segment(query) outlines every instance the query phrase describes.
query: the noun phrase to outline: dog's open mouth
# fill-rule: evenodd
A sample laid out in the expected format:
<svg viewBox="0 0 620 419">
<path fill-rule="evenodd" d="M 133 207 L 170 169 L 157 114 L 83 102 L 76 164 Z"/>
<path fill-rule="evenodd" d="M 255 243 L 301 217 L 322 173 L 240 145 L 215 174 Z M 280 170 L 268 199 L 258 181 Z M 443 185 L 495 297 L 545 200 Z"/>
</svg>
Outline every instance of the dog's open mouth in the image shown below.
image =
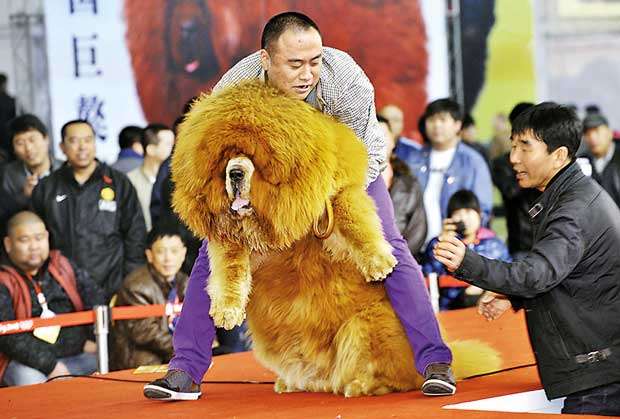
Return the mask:
<svg viewBox="0 0 620 419">
<path fill-rule="evenodd" d="M 232 203 L 231 205 L 231 209 L 235 212 L 240 213 L 244 210 L 251 210 L 250 201 L 247 199 L 241 197 L 241 194 L 239 190 L 235 190 L 235 198 Z"/>
<path fill-rule="evenodd" d="M 244 216 L 248 215 L 252 212 L 252 208 L 250 204 L 250 200 L 241 196 L 241 188 L 237 184 L 233 184 L 233 191 L 235 199 L 232 201 L 230 209 L 232 213 L 240 216 Z"/>
<path fill-rule="evenodd" d="M 239 156 L 228 161 L 226 169 L 226 189 L 228 196 L 231 201 L 230 212 L 234 215 L 241 217 L 251 214 L 253 210 L 250 204 L 250 198 L 251 178 L 254 171 L 254 164 L 245 156 Z"/>
</svg>

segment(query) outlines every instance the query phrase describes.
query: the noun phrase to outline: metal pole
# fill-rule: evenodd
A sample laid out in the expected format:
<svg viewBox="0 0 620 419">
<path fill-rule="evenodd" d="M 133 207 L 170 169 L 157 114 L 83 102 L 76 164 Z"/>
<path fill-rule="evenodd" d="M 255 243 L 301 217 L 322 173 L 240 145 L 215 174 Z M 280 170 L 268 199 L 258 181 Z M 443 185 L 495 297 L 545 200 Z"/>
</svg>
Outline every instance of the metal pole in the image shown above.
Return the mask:
<svg viewBox="0 0 620 419">
<path fill-rule="evenodd" d="M 461 31 L 460 12 L 460 0 L 448 0 L 448 10 L 449 41 L 451 60 L 451 82 L 452 94 L 457 102 L 465 109 L 464 84 Z"/>
<path fill-rule="evenodd" d="M 99 305 L 94 307 L 95 314 L 94 333 L 96 337 L 97 353 L 97 358 L 98 372 L 104 374 L 109 372 L 108 345 L 108 339 L 110 318 L 109 307 L 105 305 Z"/>
<path fill-rule="evenodd" d="M 432 307 L 434 312 L 437 313 L 439 312 L 439 300 L 440 296 L 439 292 L 438 277 L 437 273 L 432 272 L 428 274 L 429 287 L 429 291 Z"/>
</svg>

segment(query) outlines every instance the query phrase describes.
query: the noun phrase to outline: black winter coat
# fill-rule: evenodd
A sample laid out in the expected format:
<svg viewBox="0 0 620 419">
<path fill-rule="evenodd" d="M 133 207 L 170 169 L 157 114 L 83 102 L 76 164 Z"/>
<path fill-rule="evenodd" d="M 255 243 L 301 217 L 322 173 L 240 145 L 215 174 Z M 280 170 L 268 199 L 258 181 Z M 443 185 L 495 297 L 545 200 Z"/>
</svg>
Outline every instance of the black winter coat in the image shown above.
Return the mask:
<svg viewBox="0 0 620 419">
<path fill-rule="evenodd" d="M 23 188 L 26 182 L 27 172 L 24 163 L 18 160 L 15 160 L 3 166 L 0 170 L 0 196 L 4 198 L 0 200 L 0 229 L 1 237 L 4 237 L 6 230 L 6 224 L 11 217 L 20 211 L 29 209 L 31 205 L 31 198 L 24 195 Z M 61 166 L 62 162 L 50 157 L 51 164 L 50 171 L 52 172 Z"/>
<path fill-rule="evenodd" d="M 507 263 L 487 259 L 468 250 L 456 275 L 480 287 L 522 299 L 532 346 L 536 357 L 543 386 L 549 399 L 620 381 L 620 211 L 608 194 L 591 178 L 584 176 L 577 164 L 573 163 L 555 176 L 530 211 L 534 230 L 534 242 L 532 250 L 520 261 Z"/>
<path fill-rule="evenodd" d="M 406 164 L 400 159 L 393 157 L 391 163 L 393 170 L 393 179 L 389 191 L 393 203 L 395 216 L 396 225 L 408 244 L 410 250 L 414 256 L 421 252 L 427 232 L 427 222 L 423 199 L 423 193 L 419 182 Z"/>
<path fill-rule="evenodd" d="M 32 197 L 33 208 L 44 220 L 50 235 L 52 245 L 81 268 L 87 270 L 95 281 L 103 290 L 107 301 L 117 291 L 126 275 L 144 263 L 144 257 L 146 229 L 142 211 L 134 188 L 126 176 L 103 163 L 99 163 L 92 175 L 83 185 L 79 185 L 74 178 L 72 168 L 66 164 L 43 180 L 35 187 Z"/>
<path fill-rule="evenodd" d="M 585 156 L 590 160 L 592 168 L 592 176 L 608 193 L 620 208 L 620 141 L 615 141 L 615 150 L 612 158 L 605 167 L 602 173 L 598 173 L 595 168 L 593 156 L 589 154 Z"/>
</svg>

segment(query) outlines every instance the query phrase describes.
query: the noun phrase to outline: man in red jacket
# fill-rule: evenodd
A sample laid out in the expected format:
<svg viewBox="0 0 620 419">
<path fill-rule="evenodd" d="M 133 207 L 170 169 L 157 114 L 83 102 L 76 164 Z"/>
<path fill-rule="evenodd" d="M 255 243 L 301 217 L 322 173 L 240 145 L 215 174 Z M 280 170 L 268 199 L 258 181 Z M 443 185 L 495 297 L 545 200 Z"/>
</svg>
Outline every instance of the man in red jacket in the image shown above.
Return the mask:
<svg viewBox="0 0 620 419">
<path fill-rule="evenodd" d="M 49 251 L 48 233 L 42 220 L 34 213 L 23 210 L 9 220 L 4 245 L 8 257 L 0 261 L 0 322 L 38 317 L 52 317 L 56 314 L 85 310 L 103 302 L 102 292 L 85 271 L 76 268 L 58 251 Z M 33 333 L 22 333 L 0 336 L 0 380 L 6 385 L 23 385 L 39 383 L 56 376 L 70 374 L 90 374 L 96 370 L 95 344 L 88 339 L 88 326 L 62 327 L 53 326 L 35 329 Z"/>
</svg>

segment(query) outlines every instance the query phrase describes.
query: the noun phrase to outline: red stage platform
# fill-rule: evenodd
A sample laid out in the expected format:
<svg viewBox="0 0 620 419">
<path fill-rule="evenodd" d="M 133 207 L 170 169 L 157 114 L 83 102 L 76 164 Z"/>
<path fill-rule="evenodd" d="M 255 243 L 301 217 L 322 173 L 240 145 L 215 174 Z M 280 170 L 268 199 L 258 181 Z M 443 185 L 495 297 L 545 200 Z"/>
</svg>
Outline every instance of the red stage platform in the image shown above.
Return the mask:
<svg viewBox="0 0 620 419">
<path fill-rule="evenodd" d="M 156 378 L 162 374 L 133 374 L 131 370 L 106 374 L 102 378 L 131 380 L 131 382 L 98 380 L 89 378 L 79 378 L 25 387 L 0 389 L 0 418 L 107 418 L 186 418 L 190 417 L 237 418 L 326 418 L 333 419 L 384 418 L 523 418 L 550 417 L 545 414 L 508 413 L 485 411 L 450 410 L 441 408 L 446 405 L 540 389 L 540 385 L 535 367 L 529 366 L 534 362 L 522 314 L 508 313 L 496 322 L 486 322 L 471 309 L 442 313 L 438 316 L 450 339 L 476 338 L 487 342 L 502 353 L 505 372 L 459 381 L 457 395 L 450 397 L 425 398 L 419 391 L 375 397 L 366 397 L 350 399 L 330 394 L 313 393 L 277 394 L 273 392 L 274 375 L 257 364 L 251 352 L 217 357 L 202 386 L 203 395 L 200 400 L 187 402 L 158 402 L 145 399 L 142 394 L 143 383 Z"/>
</svg>

